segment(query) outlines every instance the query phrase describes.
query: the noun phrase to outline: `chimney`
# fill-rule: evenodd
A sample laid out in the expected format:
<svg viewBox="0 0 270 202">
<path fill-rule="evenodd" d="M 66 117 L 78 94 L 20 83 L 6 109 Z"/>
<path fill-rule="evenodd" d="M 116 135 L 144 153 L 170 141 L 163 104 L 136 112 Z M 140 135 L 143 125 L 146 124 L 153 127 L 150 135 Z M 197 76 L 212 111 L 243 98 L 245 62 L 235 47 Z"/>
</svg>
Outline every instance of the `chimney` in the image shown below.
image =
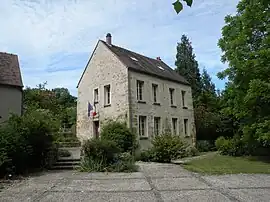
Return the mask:
<svg viewBox="0 0 270 202">
<path fill-rule="evenodd" d="M 106 36 L 106 43 L 111 46 L 113 44 L 111 43 L 112 37 L 110 33 L 109 32 Z"/>
<path fill-rule="evenodd" d="M 161 61 L 161 59 L 162 58 L 158 57 L 155 59 Z"/>
</svg>

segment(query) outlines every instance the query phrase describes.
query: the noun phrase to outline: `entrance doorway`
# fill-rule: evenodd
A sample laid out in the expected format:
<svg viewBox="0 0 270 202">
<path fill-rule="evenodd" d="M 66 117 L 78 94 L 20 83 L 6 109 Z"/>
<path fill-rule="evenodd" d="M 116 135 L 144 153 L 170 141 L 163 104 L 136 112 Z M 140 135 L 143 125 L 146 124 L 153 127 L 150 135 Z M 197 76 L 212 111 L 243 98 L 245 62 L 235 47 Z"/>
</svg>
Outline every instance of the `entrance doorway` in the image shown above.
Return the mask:
<svg viewBox="0 0 270 202">
<path fill-rule="evenodd" d="M 95 138 L 99 138 L 99 121 L 93 121 L 93 125 L 94 135 Z"/>
</svg>

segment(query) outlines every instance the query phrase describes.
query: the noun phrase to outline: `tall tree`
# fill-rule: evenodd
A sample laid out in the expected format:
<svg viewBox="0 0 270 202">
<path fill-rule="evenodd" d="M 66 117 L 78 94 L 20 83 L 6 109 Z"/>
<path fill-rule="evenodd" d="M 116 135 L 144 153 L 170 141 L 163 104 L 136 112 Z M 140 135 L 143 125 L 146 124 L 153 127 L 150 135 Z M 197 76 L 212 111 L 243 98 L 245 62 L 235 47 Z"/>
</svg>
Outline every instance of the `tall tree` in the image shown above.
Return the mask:
<svg viewBox="0 0 270 202">
<path fill-rule="evenodd" d="M 270 37 L 269 33 L 270 27 L 270 0 L 241 0 L 237 7 L 237 14 L 234 16 L 227 16 L 225 19 L 226 24 L 222 30 L 222 36 L 218 44 L 223 52 L 222 59 L 223 62 L 228 62 L 229 67 L 217 75 L 221 78 L 228 77 L 228 81 L 225 91 L 224 97 L 227 103 L 224 111 L 239 122 L 238 129 L 239 134 L 252 141 L 257 140 L 265 146 L 270 146 L 270 75 Z"/>
<path fill-rule="evenodd" d="M 193 98 L 197 98 L 201 91 L 201 83 L 200 72 L 198 67 L 198 63 L 195 58 L 195 54 L 193 53 L 193 49 L 191 43 L 186 35 L 182 35 L 181 40 L 181 42 L 177 44 L 177 50 L 175 66 L 176 64 L 176 70 L 180 75 L 184 76 L 191 85 Z"/>
</svg>

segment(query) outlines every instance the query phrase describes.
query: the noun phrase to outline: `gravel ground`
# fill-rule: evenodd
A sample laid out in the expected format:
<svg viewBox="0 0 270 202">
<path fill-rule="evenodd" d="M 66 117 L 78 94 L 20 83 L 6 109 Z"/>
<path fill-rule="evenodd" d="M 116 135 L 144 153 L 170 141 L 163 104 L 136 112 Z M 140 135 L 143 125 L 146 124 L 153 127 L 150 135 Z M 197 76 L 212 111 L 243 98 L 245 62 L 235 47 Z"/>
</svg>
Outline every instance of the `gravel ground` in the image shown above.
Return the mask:
<svg viewBox="0 0 270 202">
<path fill-rule="evenodd" d="M 38 176 L 34 176 L 8 187 L 0 192 L 0 202 L 18 201 L 22 202 L 27 201 L 52 202 L 61 201 L 65 202 L 82 201 L 89 202 L 93 201 L 97 202 L 108 201 L 136 201 L 140 202 L 147 201 L 186 201 L 191 202 L 195 201 L 202 202 L 215 202 L 232 201 L 259 202 L 270 201 L 270 175 L 233 175 L 211 176 L 203 176 L 186 171 L 178 165 L 150 163 L 139 163 L 141 172 L 131 173 L 81 173 L 74 171 L 50 171 Z"/>
</svg>

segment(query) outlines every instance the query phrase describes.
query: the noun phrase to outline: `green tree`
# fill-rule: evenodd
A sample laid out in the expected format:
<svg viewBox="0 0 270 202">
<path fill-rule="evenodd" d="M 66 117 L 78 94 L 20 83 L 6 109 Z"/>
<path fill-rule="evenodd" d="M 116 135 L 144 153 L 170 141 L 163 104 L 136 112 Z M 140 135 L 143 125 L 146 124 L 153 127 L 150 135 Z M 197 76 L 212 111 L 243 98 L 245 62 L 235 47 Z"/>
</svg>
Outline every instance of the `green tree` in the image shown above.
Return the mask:
<svg viewBox="0 0 270 202">
<path fill-rule="evenodd" d="M 182 35 L 181 40 L 181 42 L 177 44 L 177 51 L 175 64 L 176 66 L 176 71 L 181 75 L 185 77 L 190 84 L 192 89 L 192 93 L 194 100 L 197 98 L 201 91 L 201 81 L 200 72 L 198 67 L 198 63 L 195 58 L 195 54 L 193 53 L 193 49 L 191 43 L 186 35 Z"/>
<path fill-rule="evenodd" d="M 269 36 L 270 25 L 269 21 L 270 17 L 270 1 L 266 0 L 241 0 L 237 6 L 237 14 L 233 16 L 226 16 L 225 21 L 226 25 L 222 28 L 222 36 L 218 44 L 223 52 L 222 61 L 229 64 L 228 68 L 218 74 L 219 78 L 228 78 L 228 82 L 224 93 L 224 97 L 226 104 L 223 112 L 232 117 L 237 124 L 238 133 L 250 142 L 257 141 L 265 146 L 270 145 L 270 138 L 269 125 L 266 124 L 270 122 L 270 74 L 270 34 Z"/>
</svg>

